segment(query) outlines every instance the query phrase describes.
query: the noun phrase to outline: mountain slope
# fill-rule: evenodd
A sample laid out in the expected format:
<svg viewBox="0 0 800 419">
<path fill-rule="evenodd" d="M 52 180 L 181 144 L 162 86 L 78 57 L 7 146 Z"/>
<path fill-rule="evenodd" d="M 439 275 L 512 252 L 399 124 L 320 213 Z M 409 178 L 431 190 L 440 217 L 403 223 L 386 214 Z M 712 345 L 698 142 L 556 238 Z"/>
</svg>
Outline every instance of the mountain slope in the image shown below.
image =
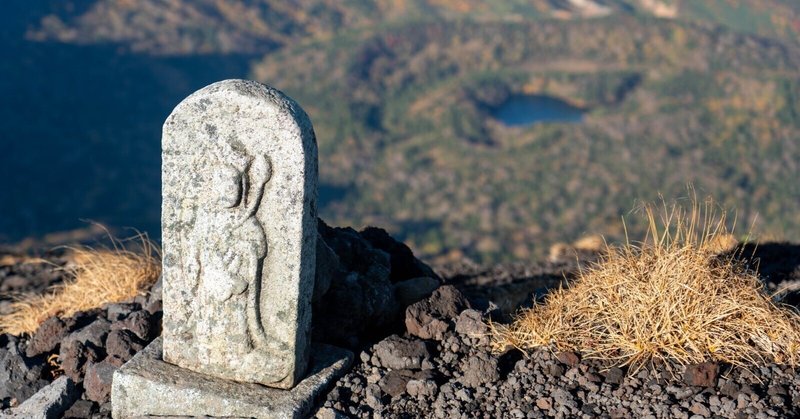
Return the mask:
<svg viewBox="0 0 800 419">
<path fill-rule="evenodd" d="M 248 54 L 242 61 L 255 57 L 249 76 L 283 89 L 305 107 L 314 121 L 320 143 L 322 216 L 339 225 L 377 224 L 389 228 L 426 257 L 457 257 L 464 254 L 487 262 L 544 254 L 551 243 L 597 232 L 619 239 L 624 231 L 618 215 L 627 213 L 637 201 L 685 195 L 688 182 L 738 212 L 744 233 L 758 213 L 757 233 L 800 236 L 800 143 L 800 82 L 799 3 L 789 0 L 644 0 L 380 1 L 198 0 L 111 1 L 61 4 L 28 31 L 27 38 L 85 45 L 112 43 L 124 51 L 157 55 Z M 510 97 L 527 94 L 551 95 L 588 110 L 582 124 L 545 124 L 522 128 L 509 128 L 493 118 L 492 111 Z M 627 228 L 637 238 L 644 228 L 631 219 Z"/>
</svg>

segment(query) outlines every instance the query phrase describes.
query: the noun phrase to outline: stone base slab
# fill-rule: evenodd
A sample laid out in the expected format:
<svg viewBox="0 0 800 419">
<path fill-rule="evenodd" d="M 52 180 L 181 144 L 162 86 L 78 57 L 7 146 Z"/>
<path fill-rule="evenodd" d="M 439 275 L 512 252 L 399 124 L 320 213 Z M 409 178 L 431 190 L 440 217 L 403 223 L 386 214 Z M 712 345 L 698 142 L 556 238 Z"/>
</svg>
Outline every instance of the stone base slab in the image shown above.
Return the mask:
<svg viewBox="0 0 800 419">
<path fill-rule="evenodd" d="M 309 370 L 306 377 L 290 390 L 275 389 L 252 383 L 242 383 L 215 378 L 178 367 L 162 361 L 162 341 L 159 337 L 114 373 L 112 389 L 112 417 L 117 418 L 128 418 L 154 416 L 205 416 L 275 418 L 301 418 L 309 415 L 316 399 L 335 380 L 345 373 L 352 363 L 353 355 L 350 351 L 328 345 L 316 344 L 312 346 Z"/>
</svg>

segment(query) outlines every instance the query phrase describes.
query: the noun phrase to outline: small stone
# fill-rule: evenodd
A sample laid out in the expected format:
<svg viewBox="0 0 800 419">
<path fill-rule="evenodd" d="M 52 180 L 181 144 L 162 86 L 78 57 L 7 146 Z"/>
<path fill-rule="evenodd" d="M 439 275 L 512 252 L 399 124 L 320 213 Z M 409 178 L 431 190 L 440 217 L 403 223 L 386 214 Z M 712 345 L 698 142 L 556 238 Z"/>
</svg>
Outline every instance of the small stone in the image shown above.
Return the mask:
<svg viewBox="0 0 800 419">
<path fill-rule="evenodd" d="M 469 309 L 461 312 L 458 317 L 455 328 L 456 332 L 463 335 L 481 337 L 489 334 L 489 329 L 486 323 L 484 323 L 481 312 L 473 309 Z"/>
<path fill-rule="evenodd" d="M 119 368 L 107 362 L 101 362 L 99 363 L 91 364 L 87 369 L 84 381 L 84 385 L 86 397 L 90 400 L 97 402 L 101 404 L 109 401 L 114 372 Z"/>
<path fill-rule="evenodd" d="M 631 416 L 630 410 L 624 407 L 618 407 L 620 408 L 615 408 L 610 411 L 609 413 L 612 419 L 620 419 L 632 417 Z"/>
<path fill-rule="evenodd" d="M 383 251 L 389 255 L 391 270 L 391 283 L 397 283 L 409 279 L 422 277 L 437 278 L 432 269 L 414 257 L 413 253 L 409 247 L 403 243 L 399 242 L 390 236 L 385 230 L 375 227 L 368 227 L 361 231 L 360 235 L 374 247 Z"/>
<path fill-rule="evenodd" d="M 740 390 L 740 386 L 733 382 L 729 380 L 724 384 L 720 388 L 720 393 L 726 396 L 734 398 Z"/>
<path fill-rule="evenodd" d="M 44 321 L 39 327 L 33 335 L 26 349 L 26 355 L 29 357 L 34 357 L 45 353 L 49 353 L 58 348 L 62 339 L 69 333 L 69 328 L 67 324 L 58 317 L 54 316 Z"/>
<path fill-rule="evenodd" d="M 552 407 L 552 399 L 548 397 L 544 397 L 542 398 L 538 398 L 536 401 L 536 405 L 539 409 L 546 410 L 550 410 Z"/>
<path fill-rule="evenodd" d="M 499 375 L 497 357 L 485 356 L 469 357 L 462 366 L 463 377 L 461 381 L 465 385 L 469 387 L 476 388 L 495 381 L 499 380 Z"/>
<path fill-rule="evenodd" d="M 347 419 L 348 417 L 346 414 L 336 409 L 328 407 L 321 407 L 317 412 L 314 417 L 316 419 Z"/>
<path fill-rule="evenodd" d="M 135 303 L 112 303 L 105 306 L 106 312 L 106 316 L 109 321 L 114 322 L 123 319 L 127 316 L 132 312 L 140 309 L 140 305 Z"/>
<path fill-rule="evenodd" d="M 25 288 L 29 284 L 29 280 L 23 276 L 17 275 L 11 275 L 4 278 L 3 277 L 3 281 L 0 281 L 0 292 L 6 293 L 15 289 L 21 288 Z"/>
<path fill-rule="evenodd" d="M 14 419 L 18 418 L 33 419 L 47 419 L 60 417 L 80 395 L 79 391 L 72 380 L 66 376 L 62 376 L 40 390 L 20 405 L 12 409 L 12 412 L 3 418 Z"/>
<path fill-rule="evenodd" d="M 359 358 L 362 363 L 369 363 L 371 358 L 371 356 L 368 352 L 364 351 L 363 351 L 359 353 Z"/>
<path fill-rule="evenodd" d="M 105 340 L 110 330 L 111 323 L 102 318 L 96 318 L 92 323 L 71 333 L 64 338 L 61 343 L 61 350 L 75 342 L 79 342 L 86 346 L 91 346 L 97 348 L 102 348 L 105 344 Z"/>
<path fill-rule="evenodd" d="M 624 373 L 623 370 L 617 367 L 613 367 L 604 373 L 605 381 L 606 383 L 618 385 L 621 383 L 624 377 Z"/>
<path fill-rule="evenodd" d="M 101 355 L 100 349 L 88 342 L 86 345 L 82 342 L 78 340 L 74 340 L 62 345 L 59 356 L 61 363 L 61 367 L 66 375 L 76 382 L 82 382 L 86 368 L 88 364 L 99 361 Z"/>
<path fill-rule="evenodd" d="M 2 406 L 4 400 L 25 400 L 47 384 L 47 382 L 41 379 L 43 367 L 28 362 L 20 352 L 16 344 L 10 344 L 7 349 L 0 348 L 0 406 Z"/>
<path fill-rule="evenodd" d="M 154 316 L 147 311 L 143 310 L 131 312 L 128 316 L 121 320 L 115 321 L 111 326 L 111 330 L 128 330 L 144 341 L 149 341 L 153 339 L 155 333 Z"/>
<path fill-rule="evenodd" d="M 465 389 L 460 389 L 455 392 L 455 397 L 459 400 L 466 402 L 471 402 L 473 399 L 469 392 Z"/>
<path fill-rule="evenodd" d="M 750 405 L 750 399 L 747 394 L 739 392 L 736 397 L 737 403 L 736 409 L 739 410 L 744 409 Z"/>
<path fill-rule="evenodd" d="M 580 363 L 580 359 L 578 355 L 573 352 L 565 351 L 556 353 L 556 357 L 560 363 L 573 367 Z"/>
<path fill-rule="evenodd" d="M 119 357 L 120 356 L 113 355 L 105 358 L 104 361 L 107 362 L 112 365 L 118 367 L 118 368 L 123 366 L 124 365 L 126 361 Z"/>
<path fill-rule="evenodd" d="M 456 288 L 450 285 L 445 285 L 435 290 L 429 298 L 411 305 L 406 309 L 405 324 L 408 331 L 411 335 L 426 339 L 443 340 L 445 332 L 449 330 L 455 318 L 465 309 L 470 308 L 468 302 Z"/>
<path fill-rule="evenodd" d="M 408 381 L 406 385 L 406 390 L 409 395 L 413 397 L 434 397 L 439 392 L 439 388 L 433 380 L 429 379 L 423 380 L 413 379 Z"/>
<path fill-rule="evenodd" d="M 366 394 L 365 401 L 367 405 L 376 410 L 381 409 L 385 403 L 383 399 L 384 395 L 383 392 L 377 384 L 370 384 L 366 389 Z"/>
<path fill-rule="evenodd" d="M 134 355 L 143 349 L 145 345 L 139 341 L 137 337 L 130 330 L 113 330 L 108 336 L 106 347 L 106 350 L 109 357 L 116 357 L 126 362 Z"/>
<path fill-rule="evenodd" d="M 390 371 L 379 380 L 378 384 L 382 391 L 394 398 L 406 392 L 406 386 L 409 380 L 411 380 L 414 374 L 411 370 L 403 369 L 401 370 L 394 370 Z"/>
<path fill-rule="evenodd" d="M 375 345 L 373 349 L 373 353 L 378 359 L 383 367 L 394 369 L 421 369 L 423 359 L 429 359 L 431 355 L 424 342 L 417 340 L 410 340 L 402 338 L 396 335 L 392 335 Z"/>
<path fill-rule="evenodd" d="M 548 367 L 548 374 L 553 377 L 558 378 L 564 375 L 565 371 L 563 367 L 559 365 L 555 364 L 550 364 Z"/>
<path fill-rule="evenodd" d="M 697 415 L 699 415 L 703 417 L 710 417 L 711 413 L 709 409 L 704 404 L 698 403 L 693 403 L 690 408 L 689 410 L 693 413 Z"/>
<path fill-rule="evenodd" d="M 574 397 L 570 393 L 563 389 L 558 388 L 551 394 L 556 404 L 564 406 L 571 407 L 575 406 Z"/>
<path fill-rule="evenodd" d="M 151 314 L 161 316 L 163 309 L 163 303 L 161 299 L 153 299 L 146 304 L 145 310 Z"/>
<path fill-rule="evenodd" d="M 785 386 L 781 385 L 773 385 L 767 390 L 767 394 L 771 396 L 776 395 L 788 395 L 788 392 Z"/>
<path fill-rule="evenodd" d="M 719 369 L 718 363 L 708 362 L 698 364 L 690 365 L 685 368 L 684 375 L 684 380 L 688 385 L 702 387 L 715 387 Z"/>
</svg>

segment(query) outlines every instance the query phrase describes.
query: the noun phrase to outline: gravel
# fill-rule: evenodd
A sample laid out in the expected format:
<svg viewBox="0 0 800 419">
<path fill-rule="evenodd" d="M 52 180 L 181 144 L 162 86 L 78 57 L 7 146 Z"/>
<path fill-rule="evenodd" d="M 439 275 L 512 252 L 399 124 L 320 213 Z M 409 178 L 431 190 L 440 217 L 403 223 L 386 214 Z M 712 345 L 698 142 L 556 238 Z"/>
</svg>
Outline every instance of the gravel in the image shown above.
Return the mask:
<svg viewBox="0 0 800 419">
<path fill-rule="evenodd" d="M 585 358 L 580 354 L 544 348 L 525 354 L 513 349 L 499 355 L 490 351 L 487 321 L 508 321 L 508 314 L 542 296 L 548 287 L 556 286 L 571 276 L 578 264 L 574 261 L 500 265 L 486 268 L 467 263 L 440 268 L 435 272 L 411 256 L 406 247 L 379 230 L 334 229 L 321 224 L 320 231 L 329 248 L 327 292 L 315 302 L 315 339 L 352 348 L 358 354 L 352 370 L 338 381 L 318 403 L 317 418 L 373 417 L 498 418 L 581 417 L 628 418 L 745 418 L 800 417 L 800 374 L 785 366 L 767 365 L 744 370 L 720 363 L 707 363 L 685 367 L 663 363 L 636 372 Z M 50 318 L 30 337 L 0 336 L 0 410 L 19 405 L 60 376 L 67 376 L 80 394 L 63 417 L 110 418 L 109 386 L 113 371 L 160 334 L 161 314 L 160 283 L 149 293 L 132 300 L 109 305 L 65 319 Z M 0 266 L 0 288 L 7 292 L 40 291 L 63 280 L 59 267 L 70 262 L 61 255 L 48 255 L 51 265 L 18 263 Z M 762 271 L 768 272 L 768 288 L 800 281 L 800 246 L 788 245 L 786 252 L 772 245 L 760 249 Z M 8 307 L 9 293 L 0 295 L 0 312 Z M 783 302 L 797 301 L 797 293 L 789 293 Z M 334 300 L 348 302 L 333 307 Z"/>
<path fill-rule="evenodd" d="M 513 349 L 501 355 L 492 353 L 485 336 L 469 333 L 460 333 L 450 328 L 437 340 L 416 338 L 407 333 L 391 336 L 365 349 L 351 372 L 338 381 L 321 406 L 318 417 L 370 417 L 502 418 L 587 417 L 625 418 L 629 417 L 688 418 L 800 417 L 800 376 L 788 367 L 771 365 L 749 371 L 708 363 L 684 368 L 675 364 L 655 366 L 639 371 L 632 371 L 591 360 L 581 360 L 577 354 L 559 352 L 546 348 L 523 354 Z M 389 345 L 398 350 L 414 347 L 409 341 L 425 345 L 432 357 L 427 365 L 418 364 L 384 365 L 379 354 Z M 474 316 L 474 310 L 465 310 L 462 315 Z M 695 373 L 702 375 L 703 383 L 696 380 Z M 407 357 L 402 352 L 392 355 L 398 358 Z M 404 342 L 403 346 L 394 345 L 400 341 Z"/>
</svg>

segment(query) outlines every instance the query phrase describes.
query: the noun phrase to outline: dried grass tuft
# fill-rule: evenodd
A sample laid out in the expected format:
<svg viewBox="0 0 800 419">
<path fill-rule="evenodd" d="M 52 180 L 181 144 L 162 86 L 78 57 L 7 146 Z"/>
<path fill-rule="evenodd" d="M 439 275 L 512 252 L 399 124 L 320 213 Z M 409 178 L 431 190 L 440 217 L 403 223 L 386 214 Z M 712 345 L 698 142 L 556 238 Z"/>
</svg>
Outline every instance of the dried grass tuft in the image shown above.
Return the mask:
<svg viewBox="0 0 800 419">
<path fill-rule="evenodd" d="M 133 298 L 146 290 L 158 279 L 161 269 L 159 250 L 144 234 L 134 238 L 122 241 L 112 239 L 113 247 L 109 249 L 72 248 L 72 261 L 65 268 L 67 279 L 62 283 L 51 288 L 44 294 L 28 294 L 20 296 L 12 303 L 10 313 L 0 316 L 0 333 L 8 333 L 17 335 L 33 333 L 41 323 L 52 316 L 69 317 L 80 311 L 84 311 L 100 307 L 105 303 L 119 302 Z M 135 242 L 134 250 L 127 250 L 125 243 Z"/>
<path fill-rule="evenodd" d="M 680 366 L 714 360 L 744 367 L 772 362 L 797 366 L 800 359 L 800 314 L 791 307 L 778 304 L 767 294 L 756 273 L 747 269 L 730 251 L 736 239 L 728 232 L 724 213 L 718 217 L 710 200 L 701 205 L 694 202 L 688 211 L 679 206 L 664 206 L 659 218 L 651 205 L 644 209 L 650 225 L 648 237 L 641 243 L 609 247 L 599 260 L 584 271 L 567 287 L 552 291 L 543 302 L 519 314 L 513 323 L 508 326 L 493 324 L 493 346 L 499 351 L 511 346 L 525 350 L 541 347 L 580 352 L 586 358 L 606 360 L 621 366 L 630 366 L 632 371 L 669 360 Z"/>
</svg>

